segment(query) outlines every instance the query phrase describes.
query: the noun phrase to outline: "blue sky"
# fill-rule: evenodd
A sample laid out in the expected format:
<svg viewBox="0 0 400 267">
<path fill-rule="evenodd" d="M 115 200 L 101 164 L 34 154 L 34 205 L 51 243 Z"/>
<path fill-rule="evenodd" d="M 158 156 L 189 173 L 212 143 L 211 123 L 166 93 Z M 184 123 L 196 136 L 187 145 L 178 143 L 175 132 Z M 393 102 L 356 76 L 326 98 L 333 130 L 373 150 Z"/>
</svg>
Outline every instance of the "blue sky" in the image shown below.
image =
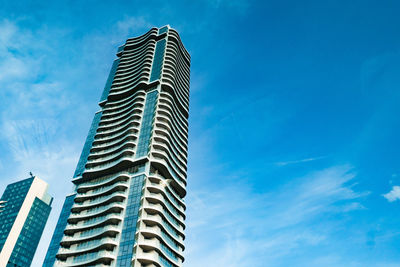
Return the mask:
<svg viewBox="0 0 400 267">
<path fill-rule="evenodd" d="M 169 24 L 178 30 L 186 47 L 192 55 L 187 213 L 186 267 L 221 266 L 400 266 L 400 159 L 399 155 L 400 141 L 400 22 L 398 1 L 260 1 L 238 0 L 158 1 L 0 1 L 0 189 L 10 182 L 27 177 L 30 171 L 49 182 L 51 194 L 55 197 L 53 210 L 32 266 L 41 265 L 65 196 L 73 189 L 70 181 L 103 88 L 117 48 L 126 38 L 143 34 L 151 27 Z"/>
</svg>

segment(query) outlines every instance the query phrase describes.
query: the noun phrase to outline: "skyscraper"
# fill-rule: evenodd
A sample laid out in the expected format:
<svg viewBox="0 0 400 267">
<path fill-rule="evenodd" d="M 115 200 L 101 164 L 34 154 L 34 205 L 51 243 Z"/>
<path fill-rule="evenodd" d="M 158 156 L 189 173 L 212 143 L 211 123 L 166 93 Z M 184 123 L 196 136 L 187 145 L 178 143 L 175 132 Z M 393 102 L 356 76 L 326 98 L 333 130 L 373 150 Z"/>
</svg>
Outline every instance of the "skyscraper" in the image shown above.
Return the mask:
<svg viewBox="0 0 400 267">
<path fill-rule="evenodd" d="M 183 45 L 177 32 L 168 26 L 153 28 L 142 36 L 128 39 L 125 44 L 119 47 L 99 103 L 100 110 L 95 114 L 72 181 L 75 185 L 75 191 L 66 200 L 43 266 L 136 266 L 182 266 L 184 259 L 185 202 L 186 186 L 190 57 Z"/>
<path fill-rule="evenodd" d="M 51 208 L 52 198 L 47 193 L 48 184 L 36 177 L 32 177 L 27 179 L 14 183 L 8 185 L 5 190 L 0 200 L 3 207 L 0 213 L 0 267 L 21 267 L 30 266 L 49 215 Z"/>
</svg>

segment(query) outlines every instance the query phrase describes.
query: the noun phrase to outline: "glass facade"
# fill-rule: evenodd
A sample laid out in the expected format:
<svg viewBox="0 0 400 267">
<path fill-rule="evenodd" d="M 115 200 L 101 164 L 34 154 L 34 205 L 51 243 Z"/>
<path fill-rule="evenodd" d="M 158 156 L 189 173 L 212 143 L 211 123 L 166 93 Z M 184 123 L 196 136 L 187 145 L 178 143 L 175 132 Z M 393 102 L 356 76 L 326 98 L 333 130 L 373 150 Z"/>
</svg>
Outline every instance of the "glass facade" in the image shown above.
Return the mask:
<svg viewBox="0 0 400 267">
<path fill-rule="evenodd" d="M 41 200 L 35 197 L 33 204 L 19 236 L 16 244 L 9 260 L 7 267 L 21 266 L 29 266 L 33 258 L 49 215 L 51 210 L 51 207 Z"/>
<path fill-rule="evenodd" d="M 120 61 L 120 59 L 119 59 L 114 60 L 114 61 L 109 74 L 105 87 L 104 87 L 102 95 L 100 99 L 100 102 L 102 102 L 106 100 L 108 96 L 115 75 Z M 121 52 L 124 48 L 124 46 L 120 46 L 118 49 L 118 52 Z"/>
<path fill-rule="evenodd" d="M 57 223 L 56 228 L 53 234 L 43 265 L 43 267 L 52 267 L 54 264 L 56 257 L 57 252 L 60 246 L 60 242 L 64 234 L 64 230 L 67 224 L 67 220 L 70 214 L 70 211 L 72 206 L 74 202 L 75 195 L 69 195 L 71 196 L 67 196 L 63 205 L 60 216 Z"/>
<path fill-rule="evenodd" d="M 94 117 L 88 134 L 85 143 L 78 163 L 74 174 L 74 178 L 82 175 L 83 171 L 84 171 L 88 156 L 90 152 L 91 146 L 92 148 L 92 143 L 94 139 L 102 114 L 102 112 L 97 112 Z"/>
<path fill-rule="evenodd" d="M 155 110 L 157 101 L 158 91 L 155 90 L 148 93 L 146 99 L 145 107 L 144 109 L 142 121 L 139 138 L 136 155 L 136 158 L 142 157 L 147 155 L 149 150 L 150 141 Z"/>
<path fill-rule="evenodd" d="M 51 210 L 52 199 L 47 193 L 47 184 L 43 181 L 35 177 L 32 177 L 27 179 L 14 183 L 8 185 L 5 190 L 0 200 L 4 206 L 4 210 L 0 213 L 0 266 L 12 267 L 19 266 L 30 266 Z M 2 266 L 1 263 L 7 264 Z"/>
<path fill-rule="evenodd" d="M 150 79 L 150 82 L 160 79 L 162 70 L 164 54 L 166 45 L 166 40 L 164 39 L 162 39 L 157 42 L 155 51 L 154 56 Z"/>
<path fill-rule="evenodd" d="M 4 207 L 4 211 L 0 213 L 0 223 L 1 221 L 0 230 L 0 251 L 1 251 L 5 243 L 13 225 L 32 183 L 34 178 L 31 178 L 8 185 L 0 200 L 5 201 Z"/>
<path fill-rule="evenodd" d="M 158 32 L 159 35 L 167 32 L 168 30 L 168 26 L 163 26 L 165 27 L 160 28 Z"/>
<path fill-rule="evenodd" d="M 160 261 L 162 264 L 162 266 L 167 267 L 174 267 L 176 266 L 171 263 L 164 257 L 160 255 L 159 256 Z"/>
<path fill-rule="evenodd" d="M 138 213 L 140 206 L 140 202 L 145 175 L 140 175 L 131 178 L 131 183 L 129 191 L 128 201 L 121 238 L 119 252 L 117 260 L 117 266 L 123 267 L 127 267 L 131 266 L 131 262 L 133 257 L 133 246 L 135 242 L 135 238 L 136 226 L 138 218 Z"/>
</svg>

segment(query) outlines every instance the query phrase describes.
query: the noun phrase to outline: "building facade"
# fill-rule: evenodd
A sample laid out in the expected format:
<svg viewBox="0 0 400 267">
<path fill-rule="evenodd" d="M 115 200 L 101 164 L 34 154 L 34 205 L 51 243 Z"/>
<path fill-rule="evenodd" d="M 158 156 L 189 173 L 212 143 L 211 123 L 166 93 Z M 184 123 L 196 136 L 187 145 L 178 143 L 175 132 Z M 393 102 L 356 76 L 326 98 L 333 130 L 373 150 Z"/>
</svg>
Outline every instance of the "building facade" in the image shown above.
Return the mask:
<svg viewBox="0 0 400 267">
<path fill-rule="evenodd" d="M 44 263 L 44 267 L 51 266 L 182 266 L 184 246 L 186 177 L 187 164 L 189 87 L 190 71 L 190 56 L 184 47 L 177 32 L 168 26 L 153 28 L 142 36 L 128 39 L 125 44 L 119 47 L 99 103 L 100 110 L 95 114 L 72 181 L 75 185 L 75 191 L 67 198 Z"/>
<path fill-rule="evenodd" d="M 0 200 L 3 207 L 0 213 L 0 267 L 23 267 L 30 266 L 51 210 L 52 197 L 49 196 L 47 192 L 48 184 L 36 177 L 32 177 L 27 179 L 14 183 L 8 185 L 5 190 Z"/>
</svg>

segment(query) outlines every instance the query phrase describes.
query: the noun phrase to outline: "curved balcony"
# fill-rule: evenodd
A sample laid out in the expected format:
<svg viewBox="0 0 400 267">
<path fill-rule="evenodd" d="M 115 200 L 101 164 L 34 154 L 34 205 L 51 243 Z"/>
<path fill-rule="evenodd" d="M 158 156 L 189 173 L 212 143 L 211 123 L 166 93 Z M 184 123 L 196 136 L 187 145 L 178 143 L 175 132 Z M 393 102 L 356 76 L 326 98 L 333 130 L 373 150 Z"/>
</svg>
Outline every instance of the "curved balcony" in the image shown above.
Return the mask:
<svg viewBox="0 0 400 267">
<path fill-rule="evenodd" d="M 160 265 L 159 260 L 159 256 L 157 252 L 156 251 L 153 251 L 149 252 L 142 252 L 136 253 L 136 257 L 139 262 L 144 266 L 150 266 L 165 267 L 162 265 Z"/>
<path fill-rule="evenodd" d="M 169 30 L 169 35 L 170 39 L 178 44 L 178 46 L 184 57 L 187 62 L 187 64 L 190 64 L 190 55 L 185 48 L 183 44 L 177 31 L 171 28 Z"/>
<path fill-rule="evenodd" d="M 82 233 L 86 233 L 81 231 L 81 235 L 77 234 L 73 235 L 75 236 L 70 236 L 64 235 L 60 243 L 63 246 L 69 246 L 94 239 L 98 239 L 103 237 L 110 236 L 115 237 L 116 235 L 121 233 L 121 227 L 118 226 L 120 225 L 107 225 L 105 226 L 97 229 L 100 229 L 89 234 L 83 234 L 82 236 Z"/>
<path fill-rule="evenodd" d="M 115 131 L 115 129 L 120 128 L 125 125 L 130 121 L 140 121 L 140 119 L 142 112 L 143 107 L 136 107 L 132 110 L 133 112 L 134 113 L 131 112 L 118 117 L 120 118 L 112 123 L 103 124 L 104 121 L 100 121 L 96 134 L 99 133 L 100 135 L 103 134 L 107 134 L 111 133 Z"/>
<path fill-rule="evenodd" d="M 144 45 L 150 41 L 156 42 L 155 41 L 155 36 L 152 34 L 146 35 L 146 34 L 140 37 L 132 38 L 133 39 L 129 38 L 126 42 L 125 47 L 124 54 L 129 53 L 132 51 L 136 52 L 141 49 Z M 138 38 L 137 41 L 133 41 L 131 40 L 135 39 Z"/>
<path fill-rule="evenodd" d="M 189 98 L 189 96 L 185 87 L 184 82 L 181 81 L 178 72 L 174 70 L 172 64 L 174 64 L 170 62 L 170 59 L 166 58 L 164 67 L 164 71 L 165 70 L 163 74 L 162 82 L 169 85 L 169 86 L 173 88 L 181 104 L 187 108 L 188 108 Z"/>
<path fill-rule="evenodd" d="M 184 200 L 174 192 L 175 191 L 169 187 L 171 186 L 168 181 L 168 180 L 160 175 L 155 173 L 150 173 L 148 183 L 147 181 L 146 186 L 149 190 L 151 193 L 152 191 L 159 192 L 159 191 L 164 192 L 164 193 L 171 202 L 174 203 L 176 207 L 183 212 L 186 210 L 186 206 Z M 157 182 L 152 182 L 155 181 Z"/>
<path fill-rule="evenodd" d="M 175 94 L 177 99 L 177 101 L 179 104 L 183 109 L 186 115 L 187 112 L 188 114 L 188 100 L 182 95 L 181 90 L 176 89 L 176 88 L 173 81 L 167 76 L 169 75 L 163 75 L 162 80 L 162 84 L 167 86 L 170 87 Z"/>
<path fill-rule="evenodd" d="M 172 142 L 178 150 L 186 156 L 187 154 L 187 144 L 180 138 L 176 138 L 179 137 L 179 133 L 176 133 L 174 128 L 172 128 L 168 121 L 164 118 L 161 116 L 156 116 L 154 125 L 155 125 L 154 129 L 156 130 L 163 131 L 164 135 L 170 137 L 168 138 L 174 142 Z"/>
<path fill-rule="evenodd" d="M 116 160 L 121 157 L 125 157 L 129 156 L 132 157 L 135 155 L 135 151 L 136 151 L 135 147 L 132 148 L 130 147 L 122 149 L 117 150 L 115 153 L 114 153 L 107 156 L 93 159 L 93 158 L 87 160 L 86 166 L 84 167 L 90 167 L 98 165 L 101 165 L 108 162 L 112 162 Z"/>
<path fill-rule="evenodd" d="M 146 33 L 142 35 L 137 37 L 129 38 L 126 42 L 126 46 L 136 46 L 148 38 L 154 37 L 152 38 L 155 38 L 156 37 L 158 32 L 158 28 L 152 28 Z"/>
<path fill-rule="evenodd" d="M 154 147 L 158 149 L 165 149 L 170 153 L 172 157 L 181 168 L 186 172 L 187 170 L 187 160 L 185 156 L 179 151 L 177 149 L 174 143 L 172 143 L 169 137 L 170 136 L 163 135 L 166 133 L 156 130 L 158 131 L 154 131 L 153 138 Z M 157 147 L 157 146 L 161 146 L 162 147 Z"/>
<path fill-rule="evenodd" d="M 181 233 L 183 233 L 185 226 L 184 222 L 180 219 L 178 219 L 173 216 L 165 209 L 164 209 L 162 205 L 158 204 L 153 204 L 145 201 L 143 205 L 143 209 L 147 212 L 146 213 L 151 215 L 158 214 L 162 216 L 163 220 L 167 222 L 174 227 L 174 229 L 180 232 Z"/>
<path fill-rule="evenodd" d="M 161 240 L 165 244 L 172 250 L 183 258 L 183 252 L 184 248 L 183 244 L 178 241 L 177 241 L 175 237 L 171 236 L 157 226 L 144 226 L 146 227 L 142 227 L 135 233 L 139 233 L 141 234 L 146 238 L 151 238 L 156 237 Z"/>
<path fill-rule="evenodd" d="M 166 66 L 173 76 L 173 79 L 178 83 L 178 87 L 182 87 L 180 88 L 184 90 L 185 95 L 188 96 L 188 91 L 190 83 L 190 79 L 189 75 L 190 73 L 188 65 L 183 61 L 181 56 L 180 54 L 175 52 L 176 47 L 175 49 L 173 46 L 169 45 L 166 50 Z"/>
<path fill-rule="evenodd" d="M 123 105 L 112 111 L 104 109 L 103 112 L 102 118 L 107 119 L 110 117 L 111 118 L 119 114 L 121 114 L 137 106 L 139 106 L 143 107 L 143 103 L 145 100 L 145 95 L 143 94 L 139 94 L 129 102 L 124 105 Z"/>
<path fill-rule="evenodd" d="M 165 128 L 159 126 L 162 124 L 157 123 L 155 128 L 154 129 L 154 134 L 155 132 L 154 138 L 154 142 L 157 142 L 157 144 L 162 144 L 167 143 L 165 144 L 170 145 L 171 150 L 174 154 L 174 155 L 184 159 L 186 160 L 183 162 L 186 162 L 187 155 L 185 150 L 181 148 L 181 146 L 177 143 L 176 142 L 174 138 Z M 186 164 L 183 165 L 186 166 Z"/>
<path fill-rule="evenodd" d="M 61 247 L 58 251 L 57 256 L 60 257 L 58 258 L 75 256 L 80 254 L 94 252 L 92 251 L 103 249 L 113 250 L 117 245 L 118 247 L 118 242 L 114 238 L 106 237 L 107 238 L 98 239 L 85 242 L 77 244 L 77 246 L 66 248 Z"/>
<path fill-rule="evenodd" d="M 106 129 L 108 130 L 112 128 L 119 127 L 126 123 L 127 121 L 132 120 L 136 120 L 134 119 L 140 120 L 142 111 L 138 112 L 137 111 L 140 109 L 136 109 L 136 112 L 131 113 L 121 116 L 124 118 L 120 118 L 112 123 L 108 124 L 99 124 L 98 129 L 98 131 L 103 131 Z M 102 123 L 102 121 L 99 122 Z"/>
<path fill-rule="evenodd" d="M 172 70 L 178 74 L 182 74 L 184 80 L 183 81 L 186 88 L 189 88 L 189 82 L 190 78 L 189 75 L 190 71 L 188 62 L 185 62 L 185 60 L 182 56 L 182 55 L 179 51 L 179 47 L 173 42 L 168 42 L 168 46 L 166 48 L 166 60 L 171 64 Z M 174 76 L 176 76 L 175 73 Z"/>
<path fill-rule="evenodd" d="M 84 173 L 85 174 L 104 173 L 112 170 L 117 171 L 123 170 L 131 165 L 131 163 L 135 163 L 138 161 L 132 156 L 130 156 L 122 155 L 121 158 L 99 165 L 91 166 L 86 166 Z M 126 164 L 123 167 L 123 163 L 128 163 Z"/>
<path fill-rule="evenodd" d="M 134 93 L 135 97 L 124 103 L 123 102 L 119 105 L 110 106 L 104 109 L 103 110 L 103 116 L 105 116 L 105 118 L 112 117 L 125 111 L 134 108 L 139 107 L 142 109 L 144 105 L 145 99 L 145 94 L 141 91 Z"/>
<path fill-rule="evenodd" d="M 136 70 L 139 66 L 143 65 L 143 63 L 146 59 L 150 57 L 150 59 L 151 59 L 153 52 L 155 48 L 155 41 L 151 40 L 141 47 L 135 50 L 131 50 L 124 53 L 120 60 L 120 63 L 116 72 L 116 76 L 120 77 L 127 73 L 128 71 L 128 73 L 133 70 Z"/>
<path fill-rule="evenodd" d="M 90 180 L 90 181 L 79 184 L 77 191 L 78 195 L 86 196 L 84 195 L 88 191 L 105 186 L 106 185 L 110 185 L 109 183 L 115 184 L 113 182 L 117 180 L 120 181 L 126 182 L 130 177 L 130 173 L 128 172 L 120 172 L 120 173 L 113 175 L 106 176 Z"/>
<path fill-rule="evenodd" d="M 96 252 L 81 258 L 68 259 L 67 261 L 63 261 L 57 260 L 55 264 L 55 266 L 67 266 L 71 267 L 80 266 L 85 266 L 97 264 L 101 264 L 101 263 L 109 265 L 111 262 L 116 260 L 116 256 L 111 252 L 107 251 L 99 251 L 101 252 Z"/>
<path fill-rule="evenodd" d="M 125 133 L 127 129 L 132 129 L 136 133 L 138 132 L 138 128 L 140 124 L 139 120 L 136 120 L 130 121 L 129 120 L 117 127 L 111 128 L 110 129 L 97 131 L 96 135 L 95 136 L 95 141 L 100 142 L 98 141 L 114 139 L 114 137 L 120 135 L 120 133 L 124 132 Z"/>
<path fill-rule="evenodd" d="M 150 75 L 151 69 L 150 71 L 151 63 L 151 58 L 149 55 L 142 64 L 134 73 L 132 73 L 130 78 L 125 80 L 121 82 L 114 82 L 112 86 L 110 92 L 115 93 L 117 93 L 130 87 L 134 87 L 131 85 L 135 84 L 144 79 L 147 80 Z"/>
<path fill-rule="evenodd" d="M 186 185 L 186 172 L 182 172 L 181 170 L 177 169 L 177 167 L 175 164 L 167 154 L 165 151 L 159 150 L 154 148 L 151 153 L 151 156 L 159 160 L 164 161 L 172 175 L 179 179 L 178 180 Z"/>
<path fill-rule="evenodd" d="M 136 140 L 133 141 L 128 139 L 129 140 L 125 140 L 118 144 L 107 149 L 101 150 L 97 150 L 89 154 L 88 159 L 89 160 L 100 158 L 103 158 L 114 154 L 122 150 L 129 149 L 134 150 L 136 146 Z"/>
<path fill-rule="evenodd" d="M 157 253 L 161 254 L 171 262 L 175 264 L 177 266 L 179 266 L 180 262 L 179 263 L 178 257 L 181 258 L 182 261 L 184 257 L 178 254 L 174 256 L 176 256 L 176 258 L 173 257 L 163 249 L 162 250 L 162 245 L 158 239 L 154 238 L 149 240 L 145 239 L 141 240 L 138 242 L 138 246 L 142 248 L 142 249 L 146 251 L 151 250 L 155 250 L 158 252 Z"/>
<path fill-rule="evenodd" d="M 139 220 L 141 220 L 147 225 L 151 226 L 156 225 L 169 234 L 169 236 L 172 236 L 176 242 L 177 242 L 183 246 L 183 241 L 185 237 L 184 233 L 181 231 L 179 231 L 174 228 L 165 221 L 158 213 L 154 215 L 149 214 L 145 213 L 140 216 Z"/>
<path fill-rule="evenodd" d="M 159 126 L 161 122 L 161 125 L 162 123 L 164 127 L 159 127 L 164 130 L 164 135 L 169 137 L 168 139 L 173 141 L 173 145 L 175 146 L 177 150 L 182 151 L 186 151 L 187 149 L 187 141 L 181 132 L 177 132 L 175 127 L 168 122 L 165 117 L 161 113 L 157 113 L 157 126 Z M 165 130 L 167 129 L 172 130 L 172 131 Z"/>
<path fill-rule="evenodd" d="M 145 55 L 143 57 L 139 62 L 134 60 L 131 61 L 135 62 L 135 65 L 127 65 L 127 66 L 124 70 L 118 69 L 120 70 L 117 70 L 116 76 L 113 83 L 112 88 L 114 91 L 126 86 L 126 84 L 136 80 L 142 75 L 146 72 L 150 72 L 151 65 L 152 59 L 152 53 L 151 51 L 147 51 Z"/>
<path fill-rule="evenodd" d="M 187 133 L 182 132 L 176 125 L 174 121 L 170 118 L 166 112 L 160 109 L 159 109 L 156 114 L 156 118 L 157 122 L 163 123 L 163 124 L 168 126 L 170 132 L 172 132 L 174 137 L 178 137 L 178 139 L 175 138 L 177 143 L 181 145 L 184 150 L 187 150 L 187 141 L 186 137 Z"/>
<path fill-rule="evenodd" d="M 125 73 L 137 68 L 137 66 L 138 66 L 142 65 L 143 61 L 143 59 L 150 56 L 151 57 L 154 52 L 155 46 L 155 41 L 152 41 L 148 42 L 143 46 L 135 50 L 131 50 L 128 52 L 124 53 L 124 54 L 121 58 L 120 64 L 117 73 L 121 76 Z"/>
<path fill-rule="evenodd" d="M 122 191 L 127 189 L 128 187 L 128 183 L 127 181 L 129 178 L 125 180 L 119 180 L 115 183 L 102 187 L 101 184 L 98 186 L 91 188 L 95 191 L 90 192 L 78 193 L 75 197 L 74 201 L 77 203 L 82 202 L 89 199 L 101 196 L 102 195 L 107 195 L 107 194 L 112 192 L 113 191 Z M 124 174 L 117 174 L 116 177 L 124 175 Z M 125 173 L 125 177 L 129 175 Z"/>
<path fill-rule="evenodd" d="M 104 206 L 102 206 L 93 210 L 86 210 L 79 213 L 71 213 L 68 219 L 67 218 L 68 223 L 74 224 L 80 221 L 86 220 L 109 213 L 118 213 L 122 211 L 125 207 L 126 202 L 114 202 Z"/>
<path fill-rule="evenodd" d="M 123 202 L 126 198 L 126 192 L 124 191 L 117 191 L 115 192 L 114 192 L 109 195 L 102 196 L 94 199 L 93 200 L 88 202 L 88 201 L 78 203 L 74 203 L 71 209 L 71 212 L 77 213 L 82 211 L 85 210 L 95 208 L 96 206 L 109 204 L 111 202 Z"/>
<path fill-rule="evenodd" d="M 139 90 L 134 93 L 130 95 L 125 98 L 119 100 L 115 100 L 111 102 L 107 102 L 104 107 L 103 112 L 107 112 L 106 113 L 110 112 L 114 112 L 115 110 L 119 110 L 120 108 L 126 106 L 124 105 L 128 105 L 134 101 L 136 100 L 134 99 L 140 96 L 145 98 L 146 92 L 145 94 L 145 90 Z"/>
<path fill-rule="evenodd" d="M 179 72 L 180 72 L 186 76 L 188 78 L 185 80 L 189 81 L 190 67 L 190 63 L 181 52 L 180 49 L 179 44 L 175 42 L 169 42 L 167 48 L 167 52 L 171 54 L 172 55 L 176 56 L 176 61 L 179 68 L 178 67 Z"/>
<path fill-rule="evenodd" d="M 108 149 L 113 146 L 117 145 L 121 142 L 123 142 L 127 139 L 129 138 L 129 139 L 134 141 L 138 139 L 136 128 L 128 128 L 122 132 L 112 136 L 110 139 L 106 138 L 94 140 L 93 145 L 91 151 L 106 149 Z"/>
<path fill-rule="evenodd" d="M 154 129 L 155 136 L 156 138 L 165 140 L 166 143 L 170 145 L 171 148 L 180 159 L 186 164 L 187 160 L 187 152 L 177 143 L 173 137 L 173 135 L 164 128 L 163 127 L 159 127 L 159 123 Z M 163 140 L 158 142 L 163 143 Z"/>
<path fill-rule="evenodd" d="M 172 202 L 166 195 L 165 191 L 157 189 L 157 193 L 150 192 L 150 190 L 146 190 L 143 196 L 145 198 L 151 203 L 154 204 L 154 203 L 158 203 L 162 205 L 164 209 L 167 209 L 173 216 L 177 220 L 179 220 L 183 222 L 185 220 L 185 216 L 184 211 L 183 211 L 176 206 L 176 203 Z"/>
<path fill-rule="evenodd" d="M 179 128 L 182 133 L 187 134 L 188 130 L 188 126 L 184 119 L 183 115 L 182 115 L 176 111 L 176 109 L 174 105 L 172 105 L 169 99 L 165 97 L 161 98 L 160 99 L 159 104 L 160 110 L 163 110 L 169 114 L 174 121 L 174 122 Z"/>
<path fill-rule="evenodd" d="M 169 139 L 168 141 L 159 136 L 156 137 L 158 138 L 154 137 L 153 141 L 152 146 L 157 152 L 164 152 L 168 157 L 171 161 L 172 165 L 176 168 L 174 169 L 178 170 L 185 178 L 187 174 L 186 171 L 186 163 L 184 162 L 178 157 L 177 156 L 176 152 L 172 147 L 169 142 Z"/>
<path fill-rule="evenodd" d="M 90 228 L 99 227 L 103 225 L 109 224 L 110 225 L 118 225 L 123 219 L 122 217 L 122 213 L 112 213 L 99 217 L 95 217 L 86 221 L 76 224 L 67 224 L 66 229 L 65 227 L 64 233 L 67 235 L 72 235 L 78 232 L 89 230 Z"/>
<path fill-rule="evenodd" d="M 170 83 L 164 83 L 162 80 L 161 85 L 161 87 L 163 92 L 167 92 L 173 97 L 174 101 L 177 105 L 180 111 L 186 119 L 189 115 L 188 110 L 188 106 L 181 102 L 184 101 L 180 98 L 179 97 L 175 91 L 174 87 L 172 87 Z"/>
<path fill-rule="evenodd" d="M 185 86 L 181 80 L 180 79 L 178 72 L 174 70 L 173 63 L 170 62 L 170 59 L 167 58 L 165 61 L 163 77 L 162 78 L 162 83 L 169 86 L 178 99 L 178 103 L 186 110 L 188 109 L 189 98 L 187 90 L 185 90 Z"/>
<path fill-rule="evenodd" d="M 187 119 L 182 113 L 179 109 L 173 98 L 168 92 L 162 91 L 160 94 L 159 102 L 161 106 L 162 105 L 170 106 L 175 114 L 175 115 L 183 126 L 184 126 L 185 131 L 183 132 L 187 132 L 188 130 L 188 121 Z"/>
<path fill-rule="evenodd" d="M 158 169 L 162 170 L 163 177 L 164 176 L 169 176 L 164 178 L 168 179 L 172 179 L 175 190 L 177 190 L 181 198 L 183 198 L 186 194 L 186 182 L 184 179 L 180 177 L 172 170 L 164 159 L 155 157 L 151 155 L 151 160 L 153 165 Z"/>
<path fill-rule="evenodd" d="M 142 113 L 142 107 L 135 107 L 131 109 L 130 110 L 130 111 L 117 116 L 116 116 L 109 118 L 102 118 L 99 124 L 99 127 L 103 128 L 107 126 L 108 127 L 117 123 L 117 122 L 124 121 L 125 118 L 130 117 L 131 117 L 131 115 L 137 114 L 137 115 Z"/>
<path fill-rule="evenodd" d="M 148 42 L 143 46 L 134 51 L 135 50 L 131 50 L 128 52 L 124 53 L 120 60 L 120 63 L 116 72 L 117 73 L 119 78 L 125 74 L 125 73 L 137 70 L 138 68 L 139 67 L 143 65 L 143 63 L 149 60 L 151 61 L 152 54 L 154 53 L 155 45 L 155 41 L 151 41 L 149 42 Z"/>
<path fill-rule="evenodd" d="M 110 91 L 110 94 L 111 98 L 109 99 L 119 99 L 119 96 L 124 95 L 131 94 L 129 93 L 134 92 L 138 90 L 143 90 L 144 87 L 148 85 L 149 75 L 150 77 L 150 71 L 145 71 L 144 73 L 147 75 L 142 75 L 136 82 L 136 80 L 130 83 L 123 87 L 114 89 L 114 91 Z"/>
<path fill-rule="evenodd" d="M 182 217 L 184 221 L 186 217 L 185 212 L 185 207 L 184 203 L 182 206 L 182 201 L 178 201 L 172 193 L 170 193 L 171 189 L 165 189 L 169 186 L 167 185 L 164 186 L 148 181 L 146 183 L 146 188 L 149 192 L 151 194 L 161 195 L 162 199 L 166 201 L 168 206 L 169 205 L 173 206 L 168 208 L 171 209 Z"/>
<path fill-rule="evenodd" d="M 130 50 L 125 52 L 123 56 L 121 58 L 121 62 L 123 62 L 123 64 L 119 70 L 122 71 L 131 70 L 131 69 L 141 65 L 144 57 L 149 57 L 151 58 L 154 52 L 156 43 L 155 41 L 151 39 L 144 43 L 140 46 L 135 49 Z"/>
</svg>

